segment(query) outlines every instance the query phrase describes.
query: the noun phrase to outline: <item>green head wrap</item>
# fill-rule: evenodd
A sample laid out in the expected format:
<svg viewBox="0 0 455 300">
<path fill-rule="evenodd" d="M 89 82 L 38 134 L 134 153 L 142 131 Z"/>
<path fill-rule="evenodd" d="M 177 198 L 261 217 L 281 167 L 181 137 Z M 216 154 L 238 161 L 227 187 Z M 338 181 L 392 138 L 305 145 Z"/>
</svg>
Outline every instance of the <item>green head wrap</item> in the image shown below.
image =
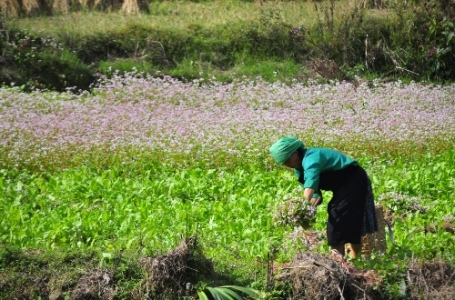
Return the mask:
<svg viewBox="0 0 455 300">
<path fill-rule="evenodd" d="M 273 144 L 269 149 L 272 156 L 280 165 L 284 164 L 291 156 L 296 150 L 300 148 L 304 148 L 303 142 L 298 139 L 294 137 L 289 136 L 285 136 Z"/>
</svg>

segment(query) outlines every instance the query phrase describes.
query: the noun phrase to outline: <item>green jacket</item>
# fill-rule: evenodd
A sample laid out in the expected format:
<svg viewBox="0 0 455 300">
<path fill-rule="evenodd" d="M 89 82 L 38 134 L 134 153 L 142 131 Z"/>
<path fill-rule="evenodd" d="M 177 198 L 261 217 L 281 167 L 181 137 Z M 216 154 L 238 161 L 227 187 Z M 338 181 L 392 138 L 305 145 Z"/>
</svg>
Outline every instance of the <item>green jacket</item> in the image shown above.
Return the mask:
<svg viewBox="0 0 455 300">
<path fill-rule="evenodd" d="M 301 184 L 303 188 L 311 188 L 315 190 L 314 199 L 321 195 L 319 188 L 319 177 L 320 173 L 339 170 L 343 169 L 352 164 L 358 165 L 357 161 L 338 151 L 326 148 L 306 148 L 302 164 L 304 176 L 304 183 Z M 301 177 L 302 170 L 294 169 L 294 172 L 298 180 Z"/>
</svg>

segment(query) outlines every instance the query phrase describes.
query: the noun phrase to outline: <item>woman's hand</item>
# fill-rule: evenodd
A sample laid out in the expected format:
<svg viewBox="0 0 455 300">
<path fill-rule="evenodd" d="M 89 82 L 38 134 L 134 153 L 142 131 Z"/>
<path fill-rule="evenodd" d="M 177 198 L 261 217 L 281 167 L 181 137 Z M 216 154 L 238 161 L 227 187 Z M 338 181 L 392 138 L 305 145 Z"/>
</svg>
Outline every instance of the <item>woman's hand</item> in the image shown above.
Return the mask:
<svg viewBox="0 0 455 300">
<path fill-rule="evenodd" d="M 322 199 L 320 195 L 319 197 L 315 198 L 311 198 L 310 202 L 311 202 L 313 206 L 316 206 L 320 204 L 321 203 L 321 199 Z"/>
<path fill-rule="evenodd" d="M 315 192 L 315 190 L 311 188 L 305 188 L 304 193 L 304 197 L 307 201 L 311 202 L 312 205 L 315 206 L 319 205 L 322 201 L 322 197 L 321 196 L 315 197 L 313 197 Z"/>
<path fill-rule="evenodd" d="M 315 192 L 315 190 L 311 188 L 305 188 L 304 191 L 304 199 L 306 199 L 306 200 L 311 202 L 314 206 L 312 199 L 313 201 L 313 196 Z"/>
</svg>

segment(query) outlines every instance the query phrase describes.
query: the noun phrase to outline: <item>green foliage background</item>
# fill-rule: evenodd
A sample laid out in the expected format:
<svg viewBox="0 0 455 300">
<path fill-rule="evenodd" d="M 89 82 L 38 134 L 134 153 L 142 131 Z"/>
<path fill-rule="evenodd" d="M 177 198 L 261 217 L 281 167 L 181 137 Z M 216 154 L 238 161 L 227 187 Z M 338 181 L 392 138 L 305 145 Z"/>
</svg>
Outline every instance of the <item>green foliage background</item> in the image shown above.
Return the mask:
<svg viewBox="0 0 455 300">
<path fill-rule="evenodd" d="M 53 17 L 18 18 L 5 18 L 3 24 L 4 30 L 0 32 L 0 47 L 2 70 L 0 74 L 0 82 L 9 85 L 13 82 L 27 89 L 46 88 L 60 91 L 75 86 L 79 89 L 89 89 L 94 77 L 99 73 L 112 74 L 112 70 L 130 71 L 134 68 L 156 76 L 168 75 L 187 80 L 202 78 L 208 80 L 214 77 L 221 81 L 229 81 L 244 76 L 252 77 L 261 76 L 270 81 L 292 78 L 305 81 L 315 60 L 332 60 L 339 68 L 325 77 L 352 80 L 355 76 L 447 81 L 452 81 L 454 77 L 454 1 L 383 1 L 383 7 L 351 5 L 346 1 L 331 1 L 303 2 L 297 1 L 281 2 L 269 1 L 262 3 L 235 1 L 205 1 L 201 2 L 156 1 L 149 3 L 150 13 L 137 16 L 126 16 L 121 13 L 84 10 L 67 14 L 56 13 Z M 42 56 L 51 51 L 54 56 L 51 65 L 43 65 Z M 272 70 L 286 62 L 288 66 L 275 75 Z M 271 71 L 258 70 L 257 66 L 266 63 Z M 57 69 L 58 78 L 51 78 Z"/>
</svg>

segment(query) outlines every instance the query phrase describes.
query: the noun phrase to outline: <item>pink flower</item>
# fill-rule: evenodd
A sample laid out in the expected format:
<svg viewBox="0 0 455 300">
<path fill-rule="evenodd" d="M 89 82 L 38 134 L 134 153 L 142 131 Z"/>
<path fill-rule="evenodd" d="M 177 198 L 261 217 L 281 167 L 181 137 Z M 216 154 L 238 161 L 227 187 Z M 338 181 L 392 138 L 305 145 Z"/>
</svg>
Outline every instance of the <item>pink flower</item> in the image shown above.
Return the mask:
<svg viewBox="0 0 455 300">
<path fill-rule="evenodd" d="M 428 52 L 427 51 L 426 57 L 427 59 L 432 57 L 433 56 L 437 53 L 437 49 L 438 48 L 434 47 Z"/>
</svg>

